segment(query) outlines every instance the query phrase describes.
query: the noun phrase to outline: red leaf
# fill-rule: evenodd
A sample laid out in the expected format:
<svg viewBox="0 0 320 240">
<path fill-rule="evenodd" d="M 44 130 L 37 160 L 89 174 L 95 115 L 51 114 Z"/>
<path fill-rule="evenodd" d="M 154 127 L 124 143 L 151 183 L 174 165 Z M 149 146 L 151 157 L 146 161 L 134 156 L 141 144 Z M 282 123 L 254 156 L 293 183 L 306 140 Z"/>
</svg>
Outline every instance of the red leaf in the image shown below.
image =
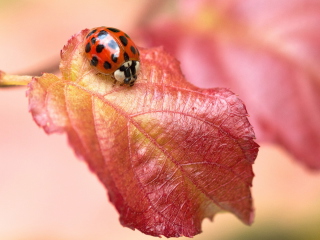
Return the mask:
<svg viewBox="0 0 320 240">
<path fill-rule="evenodd" d="M 257 139 L 282 145 L 304 164 L 313 169 L 320 169 L 320 132 L 318 127 L 320 120 L 320 27 L 320 2 L 311 0 L 295 0 L 261 1 L 252 0 L 244 1 L 239 0 L 233 1 L 201 0 L 197 1 L 180 1 L 180 13 L 170 20 L 159 19 L 157 23 L 143 30 L 144 38 L 153 46 L 162 45 L 167 50 L 175 55 L 181 62 L 181 67 L 187 79 L 198 86 L 207 87 L 217 86 L 230 88 L 243 98 L 252 117 L 252 122 L 257 134 Z"/>
<path fill-rule="evenodd" d="M 160 48 L 146 50 L 140 49 L 142 70 L 134 87 L 114 86 L 111 77 L 96 74 L 84 58 L 82 40 L 88 31 L 86 30 L 72 37 L 61 53 L 62 59 L 60 67 L 63 77 L 59 78 L 51 74 L 45 74 L 38 78 L 34 78 L 29 85 L 30 110 L 35 120 L 47 133 L 58 132 L 66 132 L 71 145 L 77 154 L 87 162 L 92 171 L 96 174 L 107 189 L 110 200 L 115 206 L 120 214 L 120 221 L 125 226 L 155 236 L 177 237 L 182 235 L 191 237 L 201 232 L 201 221 L 207 217 L 211 219 L 217 212 L 228 211 L 233 213 L 246 224 L 250 224 L 253 220 L 252 200 L 250 190 L 253 176 L 252 165 L 257 155 L 258 145 L 253 141 L 254 133 L 247 119 L 247 114 L 244 105 L 233 93 L 226 89 L 199 89 L 185 81 L 180 71 L 178 62 Z"/>
</svg>

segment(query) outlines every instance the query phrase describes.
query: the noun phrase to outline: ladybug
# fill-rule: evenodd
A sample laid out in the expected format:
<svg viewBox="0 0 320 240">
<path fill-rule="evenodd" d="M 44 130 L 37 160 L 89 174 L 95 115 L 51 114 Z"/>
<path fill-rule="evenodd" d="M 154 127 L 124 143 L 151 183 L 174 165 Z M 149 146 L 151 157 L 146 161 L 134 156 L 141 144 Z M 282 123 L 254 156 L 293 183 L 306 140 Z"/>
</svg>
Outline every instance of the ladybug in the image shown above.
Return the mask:
<svg viewBox="0 0 320 240">
<path fill-rule="evenodd" d="M 85 56 L 93 67 L 100 73 L 114 76 L 115 82 L 118 81 L 122 84 L 127 84 L 133 87 L 140 69 L 140 54 L 135 44 L 127 34 L 116 28 L 104 27 L 92 28 L 85 38 L 84 46 Z"/>
</svg>

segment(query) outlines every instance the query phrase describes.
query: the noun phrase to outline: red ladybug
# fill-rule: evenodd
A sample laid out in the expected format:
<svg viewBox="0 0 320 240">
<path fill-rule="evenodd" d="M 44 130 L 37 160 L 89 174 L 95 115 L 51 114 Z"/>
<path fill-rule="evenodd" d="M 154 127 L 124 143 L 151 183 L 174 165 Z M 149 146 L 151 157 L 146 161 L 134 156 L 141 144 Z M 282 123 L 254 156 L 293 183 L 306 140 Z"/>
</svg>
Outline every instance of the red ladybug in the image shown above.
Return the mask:
<svg viewBox="0 0 320 240">
<path fill-rule="evenodd" d="M 135 44 L 127 34 L 115 28 L 105 27 L 100 27 L 91 29 L 85 39 L 85 54 L 91 65 L 99 72 L 106 75 L 112 74 L 113 77 L 122 84 L 126 84 L 133 86 L 137 78 L 137 75 L 140 69 L 140 54 Z"/>
</svg>

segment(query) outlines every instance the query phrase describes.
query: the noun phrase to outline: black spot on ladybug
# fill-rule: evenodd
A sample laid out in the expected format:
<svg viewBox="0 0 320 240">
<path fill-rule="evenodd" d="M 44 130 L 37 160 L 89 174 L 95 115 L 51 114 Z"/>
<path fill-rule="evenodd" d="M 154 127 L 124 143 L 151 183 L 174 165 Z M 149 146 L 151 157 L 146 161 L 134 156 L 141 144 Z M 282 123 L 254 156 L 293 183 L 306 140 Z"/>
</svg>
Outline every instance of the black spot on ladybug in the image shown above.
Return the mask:
<svg viewBox="0 0 320 240">
<path fill-rule="evenodd" d="M 125 51 L 123 55 L 124 56 L 124 60 L 127 61 L 129 61 L 129 56 Z"/>
<path fill-rule="evenodd" d="M 107 61 L 105 61 L 103 65 L 104 68 L 106 69 L 110 69 L 111 68 L 111 64 Z"/>
<path fill-rule="evenodd" d="M 94 36 L 91 40 L 91 43 L 94 44 L 95 44 L 96 40 L 96 38 Z"/>
<path fill-rule="evenodd" d="M 100 44 L 96 46 L 96 51 L 97 53 L 101 53 L 104 48 L 104 45 Z"/>
<path fill-rule="evenodd" d="M 131 78 L 131 73 L 130 68 L 126 68 L 124 72 L 126 78 Z"/>
<path fill-rule="evenodd" d="M 119 47 L 117 43 L 113 40 L 111 40 L 108 42 L 108 46 L 113 49 L 118 49 Z"/>
<path fill-rule="evenodd" d="M 101 30 L 98 34 L 98 38 L 101 39 L 105 38 L 105 36 L 106 38 L 108 34 L 105 30 Z"/>
<path fill-rule="evenodd" d="M 130 67 L 132 75 L 135 76 L 136 74 L 136 70 L 135 65 L 136 67 L 136 61 L 132 61 L 132 65 Z"/>
<path fill-rule="evenodd" d="M 132 46 L 131 45 L 130 49 L 133 54 L 136 54 L 136 49 Z"/>
<path fill-rule="evenodd" d="M 91 51 L 91 47 L 90 43 L 87 43 L 85 47 L 85 52 L 88 53 Z"/>
<path fill-rule="evenodd" d="M 124 46 L 127 46 L 128 42 L 128 39 L 124 36 L 120 36 L 119 38 L 121 42 Z"/>
<path fill-rule="evenodd" d="M 97 66 L 98 62 L 98 58 L 95 56 L 93 56 L 90 62 L 92 64 L 90 65 Z"/>
<path fill-rule="evenodd" d="M 121 31 L 115 28 L 106 28 L 109 30 L 113 32 L 119 32 Z"/>
<path fill-rule="evenodd" d="M 93 30 L 85 37 L 88 38 L 98 30 L 96 29 Z"/>
<path fill-rule="evenodd" d="M 124 72 L 125 77 L 127 78 L 131 77 L 131 73 L 130 68 L 128 68 L 123 65 L 118 69 L 123 72 Z"/>
<path fill-rule="evenodd" d="M 112 60 L 115 64 L 117 62 L 118 58 L 119 57 L 115 56 L 115 54 L 112 54 L 111 57 Z"/>
</svg>

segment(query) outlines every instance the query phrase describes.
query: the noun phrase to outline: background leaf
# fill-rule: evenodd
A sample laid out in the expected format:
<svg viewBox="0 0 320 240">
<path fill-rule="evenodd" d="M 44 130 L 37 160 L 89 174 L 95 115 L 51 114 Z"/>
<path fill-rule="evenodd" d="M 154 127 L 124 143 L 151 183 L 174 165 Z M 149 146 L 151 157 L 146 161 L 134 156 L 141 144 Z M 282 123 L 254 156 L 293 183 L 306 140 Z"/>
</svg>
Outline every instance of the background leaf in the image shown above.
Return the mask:
<svg viewBox="0 0 320 240">
<path fill-rule="evenodd" d="M 253 0 L 239 1 L 200 0 L 195 2 L 191 1 L 180 1 L 176 12 L 174 16 L 154 18 L 150 25 L 139 33 L 149 46 L 162 46 L 168 51 L 175 55 L 180 62 L 182 70 L 188 80 L 200 87 L 228 87 L 238 94 L 245 102 L 252 119 L 258 141 L 278 144 L 283 147 L 298 160 L 310 169 L 320 169 L 320 133 L 318 125 L 320 121 L 320 73 L 319 69 L 320 61 L 320 2 L 311 0 L 300 0 L 260 1 Z"/>
</svg>

